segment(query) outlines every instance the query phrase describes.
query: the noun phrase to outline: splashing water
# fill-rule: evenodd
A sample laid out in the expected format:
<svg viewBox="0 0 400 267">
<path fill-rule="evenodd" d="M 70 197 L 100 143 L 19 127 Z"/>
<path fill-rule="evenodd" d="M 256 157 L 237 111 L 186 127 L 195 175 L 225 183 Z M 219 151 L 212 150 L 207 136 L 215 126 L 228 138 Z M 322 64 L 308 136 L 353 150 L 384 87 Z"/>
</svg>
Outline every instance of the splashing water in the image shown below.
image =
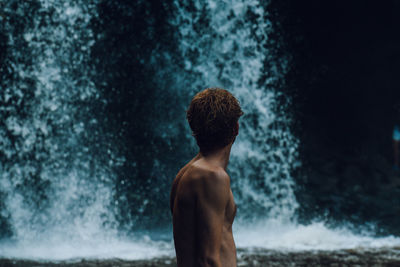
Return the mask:
<svg viewBox="0 0 400 267">
<path fill-rule="evenodd" d="M 400 243 L 399 238 L 391 236 L 383 237 L 373 237 L 370 232 L 366 231 L 365 233 L 355 234 L 345 227 L 338 227 L 334 229 L 329 229 L 322 222 L 318 222 L 307 225 L 299 225 L 295 223 L 289 224 L 283 224 L 279 221 L 268 220 L 270 221 L 255 223 L 251 227 L 241 226 L 236 226 L 236 241 L 241 248 L 262 248 L 278 250 L 287 250 L 291 251 L 304 250 L 324 250 L 355 249 L 381 248 L 384 247 L 397 247 Z"/>
<path fill-rule="evenodd" d="M 5 119 L 0 122 L 0 204 L 0 211 L 1 234 L 8 236 L 4 228 L 8 228 L 9 238 L 3 238 L 0 248 L 0 257 L 59 259 L 82 257 L 115 257 L 122 254 L 131 259 L 151 257 L 171 253 L 171 242 L 154 242 L 145 236 L 132 240 L 118 235 L 118 222 L 115 217 L 114 192 L 115 178 L 112 169 L 121 165 L 124 159 L 115 153 L 111 144 L 105 140 L 97 118 L 92 106 L 103 101 L 91 78 L 94 71 L 90 64 L 90 50 L 96 39 L 89 25 L 91 18 L 96 16 L 97 2 L 77 0 L 71 1 L 41 0 L 28 2 L 9 1 L 3 6 L 4 28 L 8 34 L 7 53 L 4 62 L 0 95 L 0 116 Z"/>
<path fill-rule="evenodd" d="M 1 173 L 0 180 L 0 196 L 5 208 L 1 210 L 1 219 L 7 219 L 7 224 L 12 236 L 0 246 L 1 256 L 37 258 L 54 258 L 89 257 L 103 255 L 111 257 L 119 254 L 114 251 L 121 247 L 131 250 L 131 257 L 147 257 L 155 245 L 127 245 L 127 241 L 117 242 L 117 223 L 112 203 L 114 177 L 110 169 L 119 164 L 123 159 L 113 156 L 111 147 L 107 147 L 106 142 L 100 142 L 101 132 L 97 118 L 91 115 L 91 107 L 100 97 L 91 79 L 93 69 L 89 65 L 90 49 L 95 39 L 89 25 L 92 16 L 96 16 L 96 3 L 92 1 L 60 1 L 43 0 L 35 2 L 8 1 L 4 8 L 6 18 L 5 29 L 9 32 L 7 56 L 5 62 L 10 78 L 3 81 L 0 93 L 2 122 L 0 128 Z M 25 23 L 23 32 L 12 19 L 19 19 Z"/>
<path fill-rule="evenodd" d="M 298 205 L 293 192 L 293 181 L 289 173 L 297 162 L 297 142 L 288 129 L 290 122 L 288 117 L 276 112 L 277 84 L 282 82 L 288 67 L 288 59 L 274 57 L 272 50 L 273 43 L 268 36 L 274 31 L 262 4 L 257 1 L 192 1 L 176 1 L 178 15 L 174 23 L 179 30 L 181 52 L 185 62 L 185 71 L 192 85 L 197 90 L 207 87 L 221 87 L 230 90 L 239 100 L 245 114 L 240 121 L 240 132 L 233 147 L 230 169 L 234 191 L 239 208 L 239 212 L 247 221 L 251 218 L 278 218 L 283 221 L 290 221 Z M 265 66 L 265 61 L 270 65 L 269 70 Z M 189 11 L 194 8 L 194 12 Z"/>
<path fill-rule="evenodd" d="M 27 12 L 35 12 L 33 19 L 23 32 L 17 32 L 11 24 L 5 25 L 11 33 L 8 40 L 8 56 L 6 63 L 14 77 L 4 83 L 4 87 L 1 91 L 2 109 L 2 117 L 6 118 L 0 131 L 2 159 L 1 192 L 5 199 L 7 216 L 12 227 L 13 238 L 19 242 L 33 242 L 43 239 L 50 243 L 68 239 L 89 239 L 96 235 L 104 236 L 104 229 L 110 230 L 115 222 L 108 208 L 112 195 L 111 187 L 112 177 L 93 156 L 88 143 L 88 130 L 98 127 L 96 118 L 92 118 L 85 113 L 90 111 L 90 104 L 99 97 L 91 80 L 87 52 L 94 43 L 91 30 L 87 27 L 91 17 L 94 3 L 78 1 L 44 1 L 37 1 L 37 6 L 24 3 L 17 5 L 12 1 L 8 2 L 5 8 L 10 22 L 15 14 L 25 16 Z"/>
</svg>

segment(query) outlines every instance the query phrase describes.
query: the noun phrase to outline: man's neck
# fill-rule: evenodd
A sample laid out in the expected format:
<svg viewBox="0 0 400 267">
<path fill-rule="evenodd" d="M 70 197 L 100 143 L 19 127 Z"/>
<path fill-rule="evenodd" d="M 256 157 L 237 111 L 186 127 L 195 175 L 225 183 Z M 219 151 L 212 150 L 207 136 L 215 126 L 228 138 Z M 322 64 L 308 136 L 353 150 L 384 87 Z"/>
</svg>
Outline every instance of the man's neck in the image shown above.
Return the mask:
<svg viewBox="0 0 400 267">
<path fill-rule="evenodd" d="M 232 144 L 232 143 L 222 148 L 215 150 L 211 152 L 203 153 L 201 152 L 200 151 L 198 155 L 213 165 L 215 165 L 224 168 L 225 171 L 229 162 L 230 155 Z"/>
</svg>

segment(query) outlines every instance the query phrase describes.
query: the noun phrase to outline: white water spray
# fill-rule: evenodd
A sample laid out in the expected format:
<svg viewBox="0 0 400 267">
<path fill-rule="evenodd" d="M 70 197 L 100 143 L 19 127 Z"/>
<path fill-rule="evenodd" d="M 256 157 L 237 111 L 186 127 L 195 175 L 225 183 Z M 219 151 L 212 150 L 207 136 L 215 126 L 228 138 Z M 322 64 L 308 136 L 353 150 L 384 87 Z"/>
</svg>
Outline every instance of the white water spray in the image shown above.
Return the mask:
<svg viewBox="0 0 400 267">
<path fill-rule="evenodd" d="M 239 208 L 239 216 L 247 216 L 246 220 L 263 217 L 290 221 L 298 205 L 293 192 L 293 181 L 290 172 L 297 162 L 297 142 L 289 130 L 290 119 L 276 112 L 278 91 L 277 82 L 283 82 L 288 63 L 286 58 L 275 59 L 272 50 L 274 48 L 269 36 L 273 29 L 266 10 L 259 1 L 247 1 L 233 0 L 231 1 L 176 1 L 177 16 L 174 23 L 179 30 L 180 49 L 185 62 L 185 73 L 188 77 L 193 91 L 211 87 L 221 87 L 230 90 L 239 100 L 245 114 L 240 120 L 240 131 L 232 150 L 232 157 L 229 168 L 231 174 L 234 191 Z M 264 67 L 267 60 L 270 67 Z M 263 77 L 266 82 L 260 82 Z"/>
</svg>

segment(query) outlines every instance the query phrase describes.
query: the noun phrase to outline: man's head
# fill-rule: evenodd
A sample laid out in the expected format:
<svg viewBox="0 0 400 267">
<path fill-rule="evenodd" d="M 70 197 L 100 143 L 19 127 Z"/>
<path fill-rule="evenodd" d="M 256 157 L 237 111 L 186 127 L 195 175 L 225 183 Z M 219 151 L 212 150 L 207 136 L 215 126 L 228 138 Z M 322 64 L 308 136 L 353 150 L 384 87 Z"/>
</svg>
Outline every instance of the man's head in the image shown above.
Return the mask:
<svg viewBox="0 0 400 267">
<path fill-rule="evenodd" d="M 224 147 L 225 146 L 233 142 L 238 133 L 238 120 L 241 115 L 243 115 L 239 102 L 233 95 L 226 90 L 218 88 L 208 88 L 196 94 L 193 98 L 187 111 L 187 117 L 190 127 L 200 149 L 200 151 L 205 152 Z"/>
</svg>

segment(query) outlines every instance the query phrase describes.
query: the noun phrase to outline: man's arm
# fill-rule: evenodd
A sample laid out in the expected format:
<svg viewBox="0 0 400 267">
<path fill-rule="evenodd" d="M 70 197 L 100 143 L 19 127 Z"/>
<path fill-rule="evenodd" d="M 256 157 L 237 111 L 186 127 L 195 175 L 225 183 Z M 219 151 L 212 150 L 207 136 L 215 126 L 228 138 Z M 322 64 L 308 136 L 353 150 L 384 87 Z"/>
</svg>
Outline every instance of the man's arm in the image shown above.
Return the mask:
<svg viewBox="0 0 400 267">
<path fill-rule="evenodd" d="M 172 215 L 173 213 L 174 199 L 175 199 L 177 187 L 179 182 L 179 180 L 190 165 L 200 157 L 200 156 L 198 153 L 194 158 L 181 169 L 176 176 L 174 180 L 171 188 L 170 197 L 170 208 Z"/>
<path fill-rule="evenodd" d="M 199 187 L 199 194 L 197 199 L 196 208 L 197 225 L 196 229 L 198 244 L 197 243 L 199 259 L 198 260 L 199 266 L 213 266 L 220 267 L 221 265 L 220 255 L 223 226 L 225 215 L 225 209 L 229 200 L 230 180 L 225 171 L 220 171 L 218 172 L 214 172 L 201 179 L 201 184 Z"/>
</svg>

